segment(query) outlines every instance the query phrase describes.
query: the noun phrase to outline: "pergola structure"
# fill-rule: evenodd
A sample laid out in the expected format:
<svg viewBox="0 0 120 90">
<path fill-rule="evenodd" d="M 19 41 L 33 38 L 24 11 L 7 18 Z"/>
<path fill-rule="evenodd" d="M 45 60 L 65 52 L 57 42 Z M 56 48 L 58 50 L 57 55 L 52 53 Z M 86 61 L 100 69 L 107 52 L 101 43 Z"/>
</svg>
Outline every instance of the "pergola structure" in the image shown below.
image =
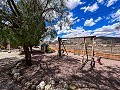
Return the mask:
<svg viewBox="0 0 120 90">
<path fill-rule="evenodd" d="M 62 44 L 65 51 L 67 54 L 68 55 L 67 51 L 63 42 L 63 40 L 67 39 L 65 40 L 70 39 L 68 40 L 75 39 L 73 40 L 77 39 L 81 39 L 82 38 L 83 39 L 84 49 L 84 53 L 82 62 L 82 66 L 81 69 L 84 67 L 89 60 L 88 59 L 88 50 L 86 40 L 87 38 L 91 38 L 90 39 L 92 43 L 91 42 L 92 48 L 92 49 L 91 53 L 92 51 L 91 55 L 92 57 L 90 61 L 91 61 L 91 68 L 95 67 L 94 54 L 94 40 L 96 36 L 87 36 L 85 37 L 76 37 L 66 38 L 62 38 L 58 37 L 59 48 L 58 49 L 58 56 L 61 57 L 62 57 L 62 50 L 61 48 Z M 85 54 L 87 58 L 86 59 L 85 61 L 84 58 Z M 75 42 L 74 40 L 73 42 Z"/>
</svg>

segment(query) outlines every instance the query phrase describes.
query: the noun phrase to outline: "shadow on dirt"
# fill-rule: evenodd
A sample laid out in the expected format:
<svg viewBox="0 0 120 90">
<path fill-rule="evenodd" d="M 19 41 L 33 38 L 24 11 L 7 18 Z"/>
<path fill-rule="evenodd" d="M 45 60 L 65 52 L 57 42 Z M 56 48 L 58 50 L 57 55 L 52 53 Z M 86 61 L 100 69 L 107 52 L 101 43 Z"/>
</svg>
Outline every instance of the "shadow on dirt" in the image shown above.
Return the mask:
<svg viewBox="0 0 120 90">
<path fill-rule="evenodd" d="M 66 56 L 62 58 L 56 59 L 57 58 L 56 55 L 49 55 L 37 53 L 34 55 L 32 55 L 32 64 L 34 64 L 30 67 L 27 67 L 23 65 L 22 65 L 18 68 L 23 68 L 21 71 L 21 75 L 27 78 L 27 80 L 31 81 L 32 82 L 37 82 L 35 81 L 41 82 L 42 80 L 46 80 L 44 81 L 48 82 L 50 78 L 62 78 L 66 80 L 66 82 L 68 82 L 75 85 L 81 89 L 85 89 L 102 90 L 119 90 L 120 88 L 120 66 L 104 66 L 104 67 L 100 69 L 94 68 L 96 69 L 92 71 L 88 71 L 88 69 L 82 71 L 74 72 L 79 68 L 80 64 L 80 60 L 75 59 L 71 57 L 66 57 Z M 11 81 L 12 79 L 10 75 L 11 70 L 16 63 L 14 60 L 17 58 L 5 58 L 0 60 L 0 79 L 1 79 L 0 83 L 0 87 L 10 86 L 9 85 L 11 84 L 7 83 Z M 17 87 L 16 84 L 12 84 L 14 83 L 14 81 L 11 85 L 13 85 L 13 88 L 12 90 L 16 90 L 14 87 Z M 18 90 L 22 89 L 20 88 L 16 89 Z"/>
<path fill-rule="evenodd" d="M 53 77 L 51 78 L 57 77 L 57 74 L 62 74 L 63 70 L 60 68 L 63 67 L 70 69 L 71 66 L 71 71 L 73 72 L 69 74 L 67 78 L 65 77 L 60 77 L 63 78 L 69 82 L 73 83 L 77 85 L 78 85 L 79 88 L 84 89 L 89 89 L 93 88 L 91 89 L 106 90 L 104 89 L 109 90 L 116 90 L 120 89 L 120 76 L 119 78 L 120 72 L 120 66 L 104 66 L 104 70 L 103 68 L 98 70 L 96 69 L 92 71 L 84 70 L 82 72 L 80 71 L 74 73 L 74 68 L 77 68 L 78 69 L 80 64 L 80 60 L 75 59 L 71 57 L 63 57 L 62 60 L 55 60 L 56 56 L 51 56 L 41 55 L 40 57 L 39 55 L 40 62 L 38 59 L 38 62 L 36 62 L 36 65 L 43 65 L 44 68 L 45 66 L 45 68 L 37 72 L 36 75 L 40 75 L 38 77 L 43 79 L 44 78 L 46 77 L 47 79 Z M 77 66 L 72 67 L 73 64 Z M 65 67 L 68 65 L 70 67 Z M 66 73 L 66 75 L 68 74 L 70 73 Z M 34 78 L 37 76 L 32 77 Z M 60 78 L 59 76 L 58 78 Z M 39 62 L 39 64 L 38 63 Z"/>
<path fill-rule="evenodd" d="M 0 59 L 0 90 L 21 90 L 21 88 L 19 84 L 13 83 L 12 74 L 11 75 L 12 70 L 11 72 L 12 68 L 14 68 L 17 63 L 19 60 L 19 59 L 15 57 L 10 57 L 12 58 L 6 58 Z"/>
</svg>

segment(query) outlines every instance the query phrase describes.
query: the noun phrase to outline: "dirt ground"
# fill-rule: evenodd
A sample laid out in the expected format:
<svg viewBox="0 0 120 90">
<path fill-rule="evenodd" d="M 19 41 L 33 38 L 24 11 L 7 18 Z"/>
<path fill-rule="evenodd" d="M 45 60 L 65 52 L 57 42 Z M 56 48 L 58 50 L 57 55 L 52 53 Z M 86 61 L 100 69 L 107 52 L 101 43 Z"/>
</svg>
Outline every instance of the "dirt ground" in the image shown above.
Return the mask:
<svg viewBox="0 0 120 90">
<path fill-rule="evenodd" d="M 89 71 L 90 66 L 90 62 L 88 62 L 81 72 L 79 69 L 81 65 L 81 60 L 82 60 L 81 56 L 70 53 L 69 54 L 68 56 L 63 56 L 62 58 L 58 58 L 56 57 L 57 53 L 43 54 L 42 54 L 38 52 L 32 54 L 32 61 L 33 65 L 30 67 L 21 66 L 21 68 L 25 67 L 21 71 L 22 76 L 26 77 L 30 82 L 40 82 L 44 80 L 47 82 L 51 78 L 61 78 L 65 80 L 66 80 L 66 82 L 70 83 L 78 87 L 79 89 L 80 90 L 120 90 L 120 61 L 113 60 L 107 59 L 101 59 L 102 65 L 99 65 L 96 60 L 96 64 L 95 67 L 93 71 Z M 23 58 L 23 55 L 17 55 L 20 53 L 16 52 L 12 52 L 10 53 L 4 52 L 0 52 L 0 90 L 22 90 L 23 85 L 20 84 L 22 83 L 15 83 L 13 80 L 11 73 L 11 71 L 14 67 L 17 61 L 18 61 Z"/>
</svg>

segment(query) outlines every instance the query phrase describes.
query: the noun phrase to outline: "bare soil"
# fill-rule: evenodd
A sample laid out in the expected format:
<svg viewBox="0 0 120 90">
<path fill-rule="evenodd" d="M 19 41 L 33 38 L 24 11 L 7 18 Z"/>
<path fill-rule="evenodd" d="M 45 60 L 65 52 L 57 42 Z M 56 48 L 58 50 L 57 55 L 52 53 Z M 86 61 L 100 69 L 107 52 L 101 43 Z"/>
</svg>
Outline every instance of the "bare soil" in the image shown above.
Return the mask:
<svg viewBox="0 0 120 90">
<path fill-rule="evenodd" d="M 21 70 L 21 75 L 27 79 L 30 82 L 34 83 L 43 81 L 49 82 L 49 79 L 52 78 L 57 78 L 67 80 L 65 81 L 76 86 L 81 90 L 119 90 L 120 88 L 120 61 L 113 60 L 101 58 L 102 65 L 99 65 L 96 60 L 96 64 L 94 70 L 90 71 L 89 70 L 90 66 L 90 62 L 88 62 L 81 72 L 79 69 L 81 65 L 81 60 L 82 60 L 81 56 L 70 53 L 69 54 L 68 56 L 63 56 L 62 58 L 58 58 L 56 53 L 45 54 L 41 54 L 40 52 L 37 53 L 33 53 L 32 56 L 32 61 L 33 65 L 30 67 L 20 66 Z M 5 52 L 0 52 L 0 90 L 23 90 L 21 89 L 25 86 L 20 83 L 15 83 L 12 77 L 11 71 L 19 60 L 23 58 L 23 56 L 17 55 L 20 53 L 16 52 L 9 53 Z"/>
</svg>

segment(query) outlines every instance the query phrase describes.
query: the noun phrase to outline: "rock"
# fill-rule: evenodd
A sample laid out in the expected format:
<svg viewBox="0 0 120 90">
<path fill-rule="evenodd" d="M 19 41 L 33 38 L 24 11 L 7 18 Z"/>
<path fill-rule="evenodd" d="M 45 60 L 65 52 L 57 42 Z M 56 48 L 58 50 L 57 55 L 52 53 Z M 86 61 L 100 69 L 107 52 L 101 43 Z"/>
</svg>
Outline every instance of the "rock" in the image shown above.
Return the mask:
<svg viewBox="0 0 120 90">
<path fill-rule="evenodd" d="M 35 84 L 33 85 L 38 85 L 39 83 L 36 79 L 32 79 L 31 82 Z"/>
<path fill-rule="evenodd" d="M 20 76 L 17 78 L 17 82 L 21 82 L 23 78 L 23 76 Z"/>
<path fill-rule="evenodd" d="M 36 90 L 36 85 L 32 85 L 31 88 L 31 90 Z"/>
<path fill-rule="evenodd" d="M 14 73 L 14 79 L 18 79 L 16 78 L 20 77 L 20 73 Z"/>
<path fill-rule="evenodd" d="M 15 82 L 12 81 L 14 80 L 10 81 L 9 80 L 7 84 L 10 85 Z"/>
<path fill-rule="evenodd" d="M 63 90 L 65 89 L 57 88 L 55 89 L 53 90 Z"/>
<path fill-rule="evenodd" d="M 70 85 L 69 88 L 71 90 L 76 90 L 77 88 L 78 87 L 74 85 Z"/>
<path fill-rule="evenodd" d="M 25 85 L 28 89 L 32 84 L 31 82 L 26 82 Z"/>
<path fill-rule="evenodd" d="M 60 84 L 64 83 L 64 80 L 60 80 L 59 82 Z"/>
<path fill-rule="evenodd" d="M 39 85 L 37 85 L 36 90 L 44 90 L 45 86 L 46 85 L 44 81 L 42 81 L 42 83 L 41 81 Z"/>
<path fill-rule="evenodd" d="M 17 68 L 21 66 L 21 63 L 20 62 L 16 64 L 16 68 Z"/>
<path fill-rule="evenodd" d="M 22 90 L 28 90 L 28 88 L 27 87 L 23 87 Z"/>
<path fill-rule="evenodd" d="M 45 86 L 45 90 L 51 90 L 51 84 L 50 86 L 49 84 Z"/>
<path fill-rule="evenodd" d="M 50 84 L 55 85 L 55 82 L 52 78 L 50 81 Z"/>
<path fill-rule="evenodd" d="M 19 73 L 20 73 L 20 69 L 16 69 L 16 68 L 12 70 L 12 74 Z"/>
<path fill-rule="evenodd" d="M 69 89 L 69 85 L 65 82 L 63 82 L 63 88 L 67 90 Z"/>
<path fill-rule="evenodd" d="M 26 83 L 26 79 L 22 79 L 21 82 L 21 84 L 25 85 L 24 84 Z"/>
</svg>

